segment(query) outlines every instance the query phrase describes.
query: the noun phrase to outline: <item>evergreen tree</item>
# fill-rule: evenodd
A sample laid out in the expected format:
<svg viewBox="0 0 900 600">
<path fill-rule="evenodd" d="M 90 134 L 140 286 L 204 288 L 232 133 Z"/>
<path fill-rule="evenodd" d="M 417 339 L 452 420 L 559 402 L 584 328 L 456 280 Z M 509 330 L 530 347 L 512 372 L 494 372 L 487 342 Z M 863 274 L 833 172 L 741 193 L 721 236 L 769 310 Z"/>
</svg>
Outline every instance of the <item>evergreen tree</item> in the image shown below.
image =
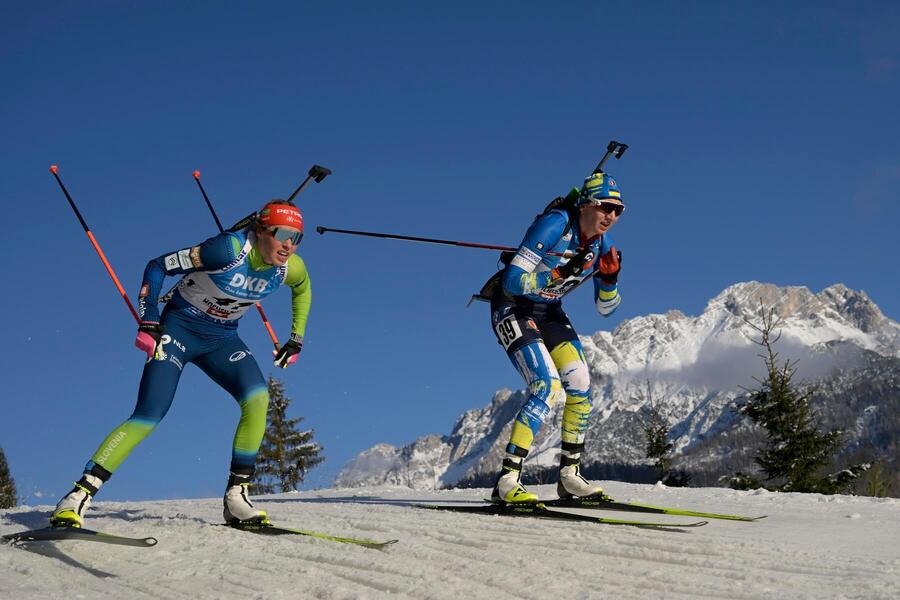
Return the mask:
<svg viewBox="0 0 900 600">
<path fill-rule="evenodd" d="M 763 359 L 767 374 L 765 379 L 756 379 L 760 385 L 759 389 L 751 390 L 737 410 L 767 431 L 768 437 L 765 447 L 758 452 L 754 459 L 764 472 L 766 481 L 777 483 L 772 489 L 797 492 L 839 493 L 851 491 L 857 478 L 867 469 L 869 465 L 857 465 L 831 475 L 821 476 L 821 471 L 830 463 L 843 445 L 843 432 L 837 429 L 821 433 L 810 403 L 814 390 L 808 385 L 794 385 L 793 378 L 796 373 L 796 361 L 780 361 L 773 345 L 781 335 L 774 333 L 780 322 L 775 315 L 774 308 L 761 307 L 761 324 L 757 325 L 745 318 L 745 322 L 760 334 L 760 339 L 753 341 L 764 349 Z"/>
<path fill-rule="evenodd" d="M 890 496 L 892 491 L 892 485 L 884 470 L 882 460 L 875 461 L 868 473 L 866 481 L 865 495 L 882 498 Z"/>
<path fill-rule="evenodd" d="M 300 431 L 297 426 L 303 419 L 302 417 L 288 418 L 287 413 L 291 400 L 285 396 L 284 387 L 282 382 L 270 376 L 268 380 L 268 388 L 270 399 L 267 414 L 267 426 L 257 459 L 257 468 L 253 481 L 256 493 L 270 493 L 292 491 L 301 483 L 308 471 L 325 459 L 320 454 L 323 448 L 312 439 L 314 434 L 313 430 Z"/>
<path fill-rule="evenodd" d="M 5 454 L 0 447 L 0 509 L 5 508 L 11 508 L 16 506 L 17 502 L 16 486 L 9 469 Z"/>
<path fill-rule="evenodd" d="M 661 401 L 654 398 L 650 381 L 646 383 L 646 396 L 642 391 L 638 391 L 638 399 L 643 405 L 642 413 L 643 419 L 641 423 L 645 441 L 645 454 L 647 458 L 656 460 L 654 467 L 659 481 L 674 487 L 686 487 L 691 479 L 689 474 L 682 471 L 675 472 L 671 470 L 673 460 L 671 455 L 675 445 L 668 441 L 669 433 L 668 417 L 664 414 Z"/>
</svg>

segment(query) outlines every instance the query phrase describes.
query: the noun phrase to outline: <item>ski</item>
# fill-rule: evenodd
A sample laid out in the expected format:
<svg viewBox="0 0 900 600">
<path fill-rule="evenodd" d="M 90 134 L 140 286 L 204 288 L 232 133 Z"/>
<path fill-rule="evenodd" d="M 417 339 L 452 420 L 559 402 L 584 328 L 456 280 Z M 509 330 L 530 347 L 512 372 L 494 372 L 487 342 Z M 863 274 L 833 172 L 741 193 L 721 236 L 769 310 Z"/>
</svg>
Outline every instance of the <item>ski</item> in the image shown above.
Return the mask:
<svg viewBox="0 0 900 600">
<path fill-rule="evenodd" d="M 515 504 L 455 505 L 457 506 L 421 504 L 412 505 L 418 508 L 475 514 L 528 517 L 616 525 L 650 528 L 667 528 L 671 529 L 699 527 L 707 524 L 707 521 L 699 521 L 684 523 L 651 522 L 636 520 L 606 518 L 551 510 L 541 503 L 523 503 Z"/>
<path fill-rule="evenodd" d="M 562 499 L 542 500 L 538 502 L 548 507 L 565 508 L 578 508 L 621 511 L 654 514 L 662 514 L 709 519 L 718 519 L 751 522 L 757 521 L 766 517 L 766 515 L 755 517 L 688 510 L 633 502 L 620 502 L 608 499 L 574 498 L 572 499 Z"/>
<path fill-rule="evenodd" d="M 270 523 L 260 523 L 248 523 L 226 524 L 228 526 L 241 531 L 246 531 L 263 535 L 301 535 L 334 542 L 356 545 L 369 548 L 381 549 L 398 542 L 398 540 L 390 540 L 382 542 L 364 539 L 334 536 L 313 531 L 278 526 Z"/>
<path fill-rule="evenodd" d="M 151 547 L 157 544 L 158 540 L 152 537 L 142 538 L 135 538 L 111 534 L 78 527 L 48 527 L 4 535 L 0 538 L 5 543 L 23 543 L 45 541 L 76 540 L 137 547 Z"/>
</svg>

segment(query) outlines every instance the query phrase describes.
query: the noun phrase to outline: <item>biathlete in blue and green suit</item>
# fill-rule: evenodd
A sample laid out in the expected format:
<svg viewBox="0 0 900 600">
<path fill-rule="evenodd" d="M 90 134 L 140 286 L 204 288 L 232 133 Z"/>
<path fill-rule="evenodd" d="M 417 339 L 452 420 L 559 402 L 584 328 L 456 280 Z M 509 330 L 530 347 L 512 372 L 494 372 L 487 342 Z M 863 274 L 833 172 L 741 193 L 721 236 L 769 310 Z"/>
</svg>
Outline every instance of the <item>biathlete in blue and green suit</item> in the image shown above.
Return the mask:
<svg viewBox="0 0 900 600">
<path fill-rule="evenodd" d="M 295 253 L 303 234 L 303 218 L 298 208 L 287 201 L 275 200 L 266 204 L 251 225 L 242 230 L 222 233 L 198 245 L 160 256 L 148 262 L 140 290 L 138 311 L 141 319 L 135 345 L 148 355 L 140 383 L 136 407 L 130 417 L 111 431 L 85 466 L 84 474 L 71 492 L 60 500 L 50 520 L 53 526 L 80 526 L 94 495 L 140 442 L 150 434 L 170 409 L 183 367 L 192 362 L 236 399 L 242 412 L 233 441 L 230 473 L 224 498 L 225 521 L 266 521 L 266 513 L 253 507 L 246 492 L 265 429 L 268 400 L 267 384 L 253 355 L 237 333 L 238 321 L 249 308 L 284 284 L 291 290 L 293 319 L 290 339 L 275 354 L 275 365 L 284 368 L 299 358 L 311 301 L 311 284 L 304 261 Z M 156 304 L 166 276 L 182 276 L 171 298 L 160 315 Z"/>
<path fill-rule="evenodd" d="M 560 498 L 603 496 L 603 489 L 580 476 L 579 465 L 592 404 L 589 371 L 579 339 L 562 307 L 561 299 L 588 278 L 593 280 L 593 293 L 597 311 L 604 316 L 612 314 L 620 302 L 617 283 L 621 254 L 613 245 L 608 233 L 625 208 L 616 181 L 606 173 L 595 173 L 586 179 L 575 204 L 571 209 L 550 210 L 539 216 L 529 228 L 515 255 L 503 271 L 491 297 L 491 320 L 495 335 L 528 386 L 529 397 L 515 418 L 501 471 L 492 494 L 493 501 L 505 503 L 536 501 L 538 496 L 527 491 L 521 483 L 522 464 L 529 452 L 533 439 L 556 404 L 565 401 L 561 436 L 562 446 L 558 491 Z"/>
</svg>

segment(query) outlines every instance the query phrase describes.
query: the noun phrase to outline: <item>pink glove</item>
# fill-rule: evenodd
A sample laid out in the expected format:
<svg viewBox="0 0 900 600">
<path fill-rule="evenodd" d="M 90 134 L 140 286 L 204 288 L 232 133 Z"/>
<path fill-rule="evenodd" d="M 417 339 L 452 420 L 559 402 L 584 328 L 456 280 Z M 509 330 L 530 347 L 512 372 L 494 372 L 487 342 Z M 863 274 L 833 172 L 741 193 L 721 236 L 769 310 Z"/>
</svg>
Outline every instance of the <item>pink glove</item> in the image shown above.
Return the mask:
<svg viewBox="0 0 900 600">
<path fill-rule="evenodd" d="M 161 341 L 162 335 L 162 327 L 158 322 L 142 321 L 139 326 L 137 335 L 134 343 L 137 348 L 146 353 L 148 362 L 154 358 L 160 359 L 165 357 L 162 347 Z"/>
<path fill-rule="evenodd" d="M 290 340 L 283 345 L 279 350 L 273 352 L 275 358 L 274 363 L 276 367 L 284 368 L 295 363 L 298 359 L 303 343 L 303 338 L 296 335 L 292 335 Z"/>
</svg>

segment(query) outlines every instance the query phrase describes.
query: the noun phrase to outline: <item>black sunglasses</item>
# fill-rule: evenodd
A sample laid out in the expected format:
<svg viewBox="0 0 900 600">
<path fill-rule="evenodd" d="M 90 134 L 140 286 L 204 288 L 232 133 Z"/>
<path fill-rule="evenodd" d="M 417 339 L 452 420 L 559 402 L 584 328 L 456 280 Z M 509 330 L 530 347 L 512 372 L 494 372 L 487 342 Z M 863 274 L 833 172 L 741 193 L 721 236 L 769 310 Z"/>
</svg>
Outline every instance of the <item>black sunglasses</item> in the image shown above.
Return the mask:
<svg viewBox="0 0 900 600">
<path fill-rule="evenodd" d="M 595 204 L 592 204 L 599 207 L 602 212 L 607 213 L 614 212 L 617 217 L 623 213 L 625 207 L 620 204 L 606 202 L 602 202 Z"/>
</svg>

